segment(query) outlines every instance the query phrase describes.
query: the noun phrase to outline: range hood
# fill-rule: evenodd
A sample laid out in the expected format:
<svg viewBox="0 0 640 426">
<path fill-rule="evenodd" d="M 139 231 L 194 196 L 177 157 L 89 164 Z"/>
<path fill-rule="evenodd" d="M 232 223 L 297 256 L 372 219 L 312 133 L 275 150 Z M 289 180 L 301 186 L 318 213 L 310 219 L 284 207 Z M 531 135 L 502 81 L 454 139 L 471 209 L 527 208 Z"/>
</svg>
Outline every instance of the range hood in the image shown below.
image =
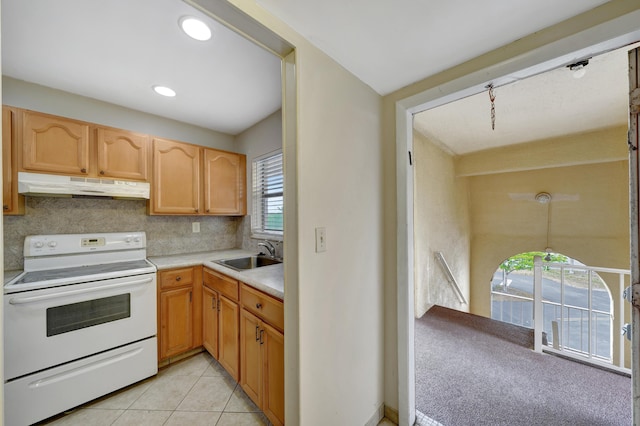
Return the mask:
<svg viewBox="0 0 640 426">
<path fill-rule="evenodd" d="M 20 194 L 33 196 L 74 196 L 97 197 L 127 198 L 136 199 L 149 199 L 150 195 L 150 184 L 146 182 L 125 181 L 105 178 L 90 178 L 20 172 L 18 172 L 18 191 Z"/>
</svg>

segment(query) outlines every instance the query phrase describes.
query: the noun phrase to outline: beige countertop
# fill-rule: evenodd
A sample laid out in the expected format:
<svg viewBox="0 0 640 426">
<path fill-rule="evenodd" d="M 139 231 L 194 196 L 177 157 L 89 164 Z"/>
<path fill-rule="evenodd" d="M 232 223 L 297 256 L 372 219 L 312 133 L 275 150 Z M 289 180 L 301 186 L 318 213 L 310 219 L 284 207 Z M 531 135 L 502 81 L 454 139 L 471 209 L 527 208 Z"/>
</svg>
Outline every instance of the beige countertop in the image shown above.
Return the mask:
<svg viewBox="0 0 640 426">
<path fill-rule="evenodd" d="M 284 289 L 283 264 L 273 265 L 242 271 L 237 271 L 213 262 L 217 260 L 243 257 L 257 254 L 254 252 L 238 249 L 216 251 L 149 257 L 148 260 L 155 264 L 158 270 L 161 270 L 200 265 L 204 266 L 238 280 L 281 300 L 284 300 Z"/>
</svg>

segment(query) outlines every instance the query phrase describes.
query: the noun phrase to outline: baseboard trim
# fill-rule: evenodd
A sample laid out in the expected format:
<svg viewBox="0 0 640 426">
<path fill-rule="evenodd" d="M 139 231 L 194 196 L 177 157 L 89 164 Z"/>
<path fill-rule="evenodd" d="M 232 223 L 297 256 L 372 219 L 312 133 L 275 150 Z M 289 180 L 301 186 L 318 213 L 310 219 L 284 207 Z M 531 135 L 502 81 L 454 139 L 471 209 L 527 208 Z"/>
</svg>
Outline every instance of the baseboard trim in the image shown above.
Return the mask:
<svg viewBox="0 0 640 426">
<path fill-rule="evenodd" d="M 365 424 L 364 426 L 377 426 L 383 418 L 385 412 L 385 408 L 384 404 L 381 404 L 376 410 L 374 414 L 371 417 Z"/>
<path fill-rule="evenodd" d="M 385 417 L 389 420 L 397 425 L 399 422 L 399 414 L 397 410 L 392 408 L 385 405 L 384 410 L 384 417 Z"/>
</svg>

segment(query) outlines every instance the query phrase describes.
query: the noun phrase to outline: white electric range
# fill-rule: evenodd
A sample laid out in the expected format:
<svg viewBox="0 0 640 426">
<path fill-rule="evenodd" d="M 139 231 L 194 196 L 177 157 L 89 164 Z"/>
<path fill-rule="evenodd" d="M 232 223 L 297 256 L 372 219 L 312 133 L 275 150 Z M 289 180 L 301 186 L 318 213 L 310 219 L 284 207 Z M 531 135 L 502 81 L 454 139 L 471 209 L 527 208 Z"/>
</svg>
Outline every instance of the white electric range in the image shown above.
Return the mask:
<svg viewBox="0 0 640 426">
<path fill-rule="evenodd" d="M 122 233 L 68 234 L 27 236 L 24 245 L 24 272 L 4 285 L 5 423 L 11 425 L 25 425 L 34 423 L 148 377 L 157 373 L 156 267 L 146 260 L 146 234 L 142 232 Z"/>
</svg>

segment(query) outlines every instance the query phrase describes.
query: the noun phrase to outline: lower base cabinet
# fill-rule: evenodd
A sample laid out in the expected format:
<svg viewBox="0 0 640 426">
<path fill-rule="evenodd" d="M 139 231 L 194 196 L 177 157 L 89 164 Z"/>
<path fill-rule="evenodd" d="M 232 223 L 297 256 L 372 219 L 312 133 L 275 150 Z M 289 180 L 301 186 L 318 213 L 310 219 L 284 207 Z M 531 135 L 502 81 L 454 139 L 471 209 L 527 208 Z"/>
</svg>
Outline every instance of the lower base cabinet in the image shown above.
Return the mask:
<svg viewBox="0 0 640 426">
<path fill-rule="evenodd" d="M 203 275 L 203 346 L 225 369 L 237 382 L 240 378 L 240 356 L 239 343 L 240 335 L 239 324 L 240 310 L 238 302 L 238 292 L 239 285 L 238 281 L 212 270 L 205 268 Z"/>
<path fill-rule="evenodd" d="M 240 314 L 241 352 L 241 379 L 240 383 L 244 391 L 264 413 L 274 425 L 284 425 L 284 334 L 256 315 L 243 307 Z M 251 303 L 252 310 L 262 310 L 265 305 L 264 301 L 268 296 L 262 295 L 262 300 L 257 303 Z M 274 299 L 269 302 L 273 309 L 282 309 L 282 303 Z"/>
</svg>

